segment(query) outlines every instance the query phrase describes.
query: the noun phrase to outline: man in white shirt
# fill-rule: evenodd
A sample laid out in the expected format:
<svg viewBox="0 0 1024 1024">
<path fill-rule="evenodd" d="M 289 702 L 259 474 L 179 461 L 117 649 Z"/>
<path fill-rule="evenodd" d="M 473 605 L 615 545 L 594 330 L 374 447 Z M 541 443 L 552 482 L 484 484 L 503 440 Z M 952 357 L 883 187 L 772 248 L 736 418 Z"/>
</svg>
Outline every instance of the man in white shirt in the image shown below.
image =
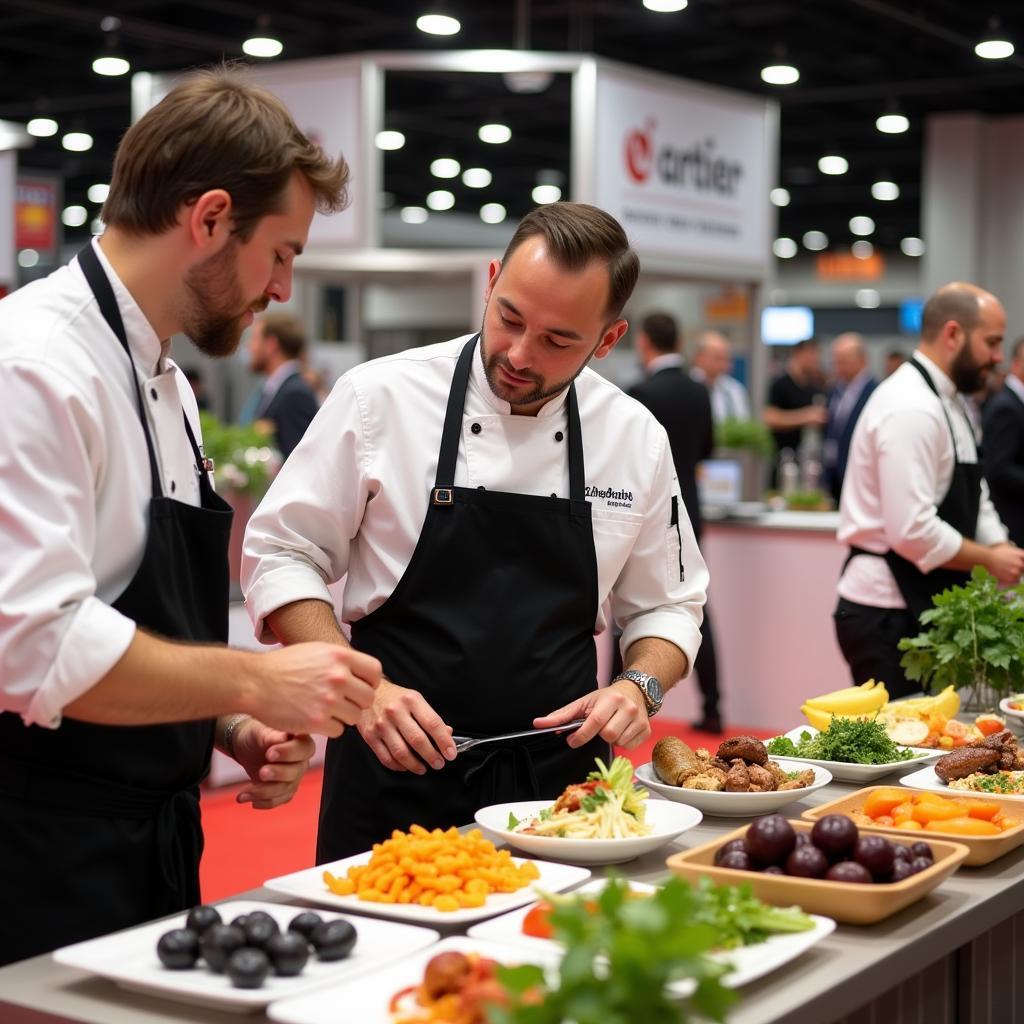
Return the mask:
<svg viewBox="0 0 1024 1024">
<path fill-rule="evenodd" d="M 264 655 L 226 649 L 230 509 L 213 491 L 201 452 L 196 399 L 169 355 L 171 335 L 183 331 L 209 356 L 232 353 L 255 311 L 289 296 L 293 258 L 305 242 L 314 210 L 343 208 L 347 168 L 304 138 L 279 100 L 232 72 L 210 72 L 181 84 L 124 135 L 103 214 L 108 229 L 67 266 L 0 301 L 0 403 L 5 411 L 0 467 L 4 488 L 0 535 L 0 874 L 19 894 L 5 903 L 0 939 L 0 964 L 186 908 L 199 901 L 198 866 L 203 845 L 197 793 L 215 744 L 245 767 L 250 779 L 237 799 L 261 810 L 290 799 L 312 753 L 311 731 L 337 735 L 369 704 L 380 673 L 375 660 L 327 645 L 307 645 Z"/>
<path fill-rule="evenodd" d="M 358 728 L 328 745 L 317 854 L 321 862 L 359 851 L 412 823 L 445 827 L 471 820 L 477 808 L 497 801 L 555 797 L 568 783 L 581 782 L 614 742 L 632 748 L 648 736 L 664 690 L 689 671 L 698 648 L 707 577 L 679 491 L 666 432 L 646 410 L 586 365 L 608 354 L 628 328 L 620 313 L 635 284 L 639 264 L 620 225 L 604 212 L 582 204 L 558 203 L 538 208 L 520 223 L 502 260 L 491 261 L 482 333 L 372 361 L 344 375 L 250 521 L 244 545 L 242 583 L 258 635 L 288 643 L 315 638 L 345 644 L 327 586 L 347 573 L 341 618 L 352 627 L 352 644 L 382 660 L 385 678 Z M 623 633 L 625 674 L 599 689 L 593 635 L 609 626 L 601 610 L 607 598 Z M 544 735 L 456 753 L 452 735 L 491 736 L 578 721 L 584 723 L 567 737 Z"/>
<path fill-rule="evenodd" d="M 835 622 L 838 641 L 857 685 L 871 678 L 885 682 L 893 696 L 903 696 L 917 689 L 900 669 L 899 639 L 919 633 L 919 613 L 931 606 L 933 596 L 954 583 L 962 583 L 975 565 L 982 565 L 1004 585 L 1018 582 L 1024 569 L 1024 551 L 1007 543 L 1006 531 L 993 507 L 978 462 L 977 443 L 963 403 L 963 394 L 978 390 L 1000 360 L 1006 315 L 997 298 L 974 285 L 955 283 L 944 286 L 930 298 L 923 309 L 921 341 L 912 359 L 879 385 L 867 403 L 855 429 L 841 499 L 838 539 L 851 548 L 839 585 Z"/>
<path fill-rule="evenodd" d="M 698 334 L 696 347 L 692 361 L 691 377 L 707 386 L 711 400 L 712 416 L 716 424 L 728 419 L 749 420 L 751 415 L 749 397 L 743 385 L 731 375 L 733 363 L 730 342 L 720 333 L 710 329 Z"/>
</svg>

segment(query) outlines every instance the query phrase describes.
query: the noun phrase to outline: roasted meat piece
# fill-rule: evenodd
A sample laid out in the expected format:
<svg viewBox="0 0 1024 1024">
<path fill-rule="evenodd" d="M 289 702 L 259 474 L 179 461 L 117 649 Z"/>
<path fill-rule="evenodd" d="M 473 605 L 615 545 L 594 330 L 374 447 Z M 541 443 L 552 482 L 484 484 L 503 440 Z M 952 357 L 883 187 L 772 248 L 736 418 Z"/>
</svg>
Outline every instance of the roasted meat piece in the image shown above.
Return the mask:
<svg viewBox="0 0 1024 1024">
<path fill-rule="evenodd" d="M 998 750 L 1000 754 L 998 769 L 1008 771 L 1024 769 L 1024 754 L 1017 745 L 1016 739 L 1009 730 L 1003 730 L 980 741 L 976 746 Z"/>
<path fill-rule="evenodd" d="M 966 746 L 955 750 L 939 759 L 935 765 L 936 775 L 945 782 L 964 778 L 976 772 L 991 773 L 997 770 L 1002 755 L 1001 750 L 986 746 Z"/>
<path fill-rule="evenodd" d="M 682 788 L 715 792 L 719 792 L 724 789 L 727 776 L 726 772 L 714 767 L 708 767 L 703 771 L 686 779 Z"/>
<path fill-rule="evenodd" d="M 737 758 L 733 760 L 725 782 L 725 791 L 730 792 L 749 792 L 751 787 L 751 781 L 748 767 L 742 758 Z"/>
<path fill-rule="evenodd" d="M 731 738 L 722 742 L 718 750 L 718 757 L 729 762 L 739 758 L 749 764 L 764 766 L 768 760 L 768 755 L 764 744 L 755 737 L 743 735 Z"/>
<path fill-rule="evenodd" d="M 763 767 L 755 764 L 748 767 L 748 772 L 751 792 L 771 792 L 780 787 L 777 779 L 768 767 Z"/>
<path fill-rule="evenodd" d="M 670 785 L 682 786 L 686 779 L 705 770 L 706 765 L 685 742 L 675 737 L 664 737 L 657 742 L 652 753 L 652 761 L 657 775 L 664 782 Z"/>
<path fill-rule="evenodd" d="M 805 788 L 813 784 L 815 780 L 814 770 L 809 769 L 802 771 L 793 779 L 786 778 L 778 787 L 778 791 L 787 791 Z"/>
</svg>

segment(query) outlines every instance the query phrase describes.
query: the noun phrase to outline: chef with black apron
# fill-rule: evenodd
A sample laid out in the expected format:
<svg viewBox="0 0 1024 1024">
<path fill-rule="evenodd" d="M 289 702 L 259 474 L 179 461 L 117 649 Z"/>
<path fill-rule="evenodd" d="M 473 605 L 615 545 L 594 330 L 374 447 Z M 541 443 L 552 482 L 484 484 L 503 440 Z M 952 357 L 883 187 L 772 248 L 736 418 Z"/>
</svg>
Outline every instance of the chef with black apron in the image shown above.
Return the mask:
<svg viewBox="0 0 1024 1024">
<path fill-rule="evenodd" d="M 483 332 L 364 364 L 346 374 L 249 523 L 243 554 L 243 590 L 259 634 L 291 641 L 340 637 L 326 584 L 346 576 L 341 619 L 351 625 L 351 644 L 380 658 L 386 682 L 358 728 L 328 745 L 317 854 L 321 862 L 365 850 L 397 828 L 465 825 L 479 807 L 500 801 L 554 797 L 611 756 L 610 743 L 633 746 L 649 734 L 648 717 L 659 709 L 664 692 L 688 670 L 697 649 L 707 575 L 677 488 L 665 432 L 647 411 L 585 365 L 607 354 L 627 328 L 619 313 L 633 282 L 615 267 L 632 264 L 628 244 L 615 221 L 591 207 L 556 203 L 524 220 L 502 261 L 492 261 Z M 600 689 L 594 635 L 608 626 L 605 603 L 624 628 L 625 674 Z M 450 735 L 486 737 L 575 721 L 586 720 L 575 735 L 548 734 L 477 747 L 455 756 Z M 559 228 L 614 236 L 618 251 L 560 252 Z"/>
</svg>

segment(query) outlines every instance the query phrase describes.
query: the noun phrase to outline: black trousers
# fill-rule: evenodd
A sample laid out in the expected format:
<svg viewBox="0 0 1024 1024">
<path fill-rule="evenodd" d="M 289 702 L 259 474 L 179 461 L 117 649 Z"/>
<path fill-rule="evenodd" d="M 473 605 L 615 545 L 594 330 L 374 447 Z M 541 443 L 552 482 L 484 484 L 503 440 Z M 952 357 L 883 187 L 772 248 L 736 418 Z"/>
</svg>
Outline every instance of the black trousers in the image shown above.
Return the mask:
<svg viewBox="0 0 1024 1024">
<path fill-rule="evenodd" d="M 891 698 L 904 697 L 921 691 L 920 684 L 907 680 L 900 665 L 902 655 L 897 646 L 900 639 L 917 635 L 920 628 L 912 614 L 906 609 L 879 608 L 855 603 L 840 597 L 833 615 L 837 639 L 842 653 L 850 668 L 854 686 L 873 678 L 878 682 L 884 682 Z"/>
</svg>

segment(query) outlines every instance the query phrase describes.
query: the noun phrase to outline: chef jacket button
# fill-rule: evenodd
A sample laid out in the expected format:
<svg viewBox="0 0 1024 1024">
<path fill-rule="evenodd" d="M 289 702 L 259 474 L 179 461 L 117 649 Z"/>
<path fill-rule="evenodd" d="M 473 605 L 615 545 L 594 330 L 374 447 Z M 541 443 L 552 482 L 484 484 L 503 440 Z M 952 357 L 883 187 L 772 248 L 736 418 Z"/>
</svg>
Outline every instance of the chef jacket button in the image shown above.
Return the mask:
<svg viewBox="0 0 1024 1024">
<path fill-rule="evenodd" d="M 170 489 L 173 494 L 176 490 L 176 482 L 172 480 L 170 485 Z"/>
<path fill-rule="evenodd" d="M 479 434 L 482 430 L 482 426 L 478 423 L 474 422 L 471 426 L 471 431 L 475 434 Z"/>
<path fill-rule="evenodd" d="M 554 436 L 555 441 L 560 443 L 564 437 L 563 431 L 557 431 Z"/>
<path fill-rule="evenodd" d="M 550 496 L 552 498 L 557 498 L 557 494 L 556 492 L 552 492 Z"/>
<path fill-rule="evenodd" d="M 150 393 L 152 400 L 156 401 L 158 398 L 158 394 L 155 388 L 151 388 Z"/>
</svg>

